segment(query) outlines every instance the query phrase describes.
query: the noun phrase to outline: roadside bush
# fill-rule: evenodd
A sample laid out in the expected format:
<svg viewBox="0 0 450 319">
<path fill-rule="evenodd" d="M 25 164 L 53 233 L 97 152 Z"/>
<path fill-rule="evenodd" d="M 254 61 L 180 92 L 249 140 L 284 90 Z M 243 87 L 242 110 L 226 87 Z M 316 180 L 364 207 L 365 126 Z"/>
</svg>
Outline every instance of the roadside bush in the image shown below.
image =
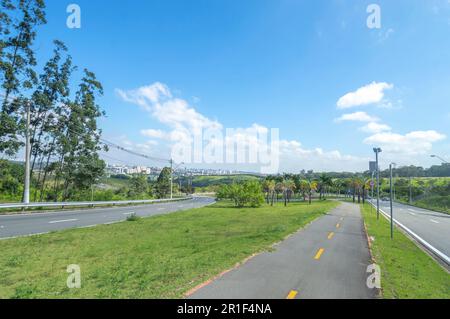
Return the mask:
<svg viewBox="0 0 450 319">
<path fill-rule="evenodd" d="M 140 217 L 138 216 L 134 213 L 129 215 L 128 215 L 126 219 L 126 221 L 136 221 L 140 220 Z"/>
<path fill-rule="evenodd" d="M 246 206 L 255 207 L 260 207 L 264 202 L 264 197 L 263 193 L 262 188 L 259 182 L 255 181 L 248 181 L 243 183 L 234 183 L 230 185 L 222 185 L 217 192 L 217 197 L 219 200 L 224 199 L 228 199 L 233 201 L 236 207 L 242 207 Z"/>
<path fill-rule="evenodd" d="M 420 200 L 415 202 L 414 205 L 427 209 L 449 213 L 450 213 L 450 195 L 446 196 L 431 196 Z"/>
</svg>

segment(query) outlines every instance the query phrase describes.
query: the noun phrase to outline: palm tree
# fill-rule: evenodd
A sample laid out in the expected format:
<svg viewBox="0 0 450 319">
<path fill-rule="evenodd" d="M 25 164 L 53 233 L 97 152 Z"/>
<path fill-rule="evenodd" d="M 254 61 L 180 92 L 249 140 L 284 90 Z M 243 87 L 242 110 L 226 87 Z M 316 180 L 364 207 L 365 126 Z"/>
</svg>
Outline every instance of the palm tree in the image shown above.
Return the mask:
<svg viewBox="0 0 450 319">
<path fill-rule="evenodd" d="M 296 188 L 295 186 L 295 182 L 291 179 L 288 179 L 284 181 L 285 193 L 285 197 L 286 195 L 287 202 L 290 202 L 291 195 L 293 194 Z M 286 203 L 286 200 L 285 201 Z"/>
<path fill-rule="evenodd" d="M 320 194 L 320 200 L 321 198 L 326 196 L 324 196 L 326 188 L 332 186 L 332 179 L 328 174 L 324 173 L 323 173 L 319 176 L 318 181 L 319 188 Z"/>
<path fill-rule="evenodd" d="M 306 195 L 308 195 L 308 199 L 310 205 L 312 201 L 312 193 L 317 190 L 317 182 L 312 180 L 303 179 L 300 183 L 301 191 L 303 195 L 305 202 L 306 200 Z"/>
<path fill-rule="evenodd" d="M 355 203 L 356 199 L 356 194 L 358 194 L 358 204 L 360 201 L 360 195 L 359 191 L 361 187 L 361 181 L 359 177 L 358 176 L 354 176 L 351 180 L 350 185 L 352 189 L 353 202 Z"/>
<path fill-rule="evenodd" d="M 281 180 L 279 183 L 278 181 L 275 185 L 276 200 L 278 203 L 278 195 L 279 193 L 283 193 L 284 189 L 283 187 L 283 183 Z"/>
<path fill-rule="evenodd" d="M 345 197 L 348 198 L 351 196 L 350 193 L 351 188 L 352 190 L 352 180 L 351 178 L 347 178 L 342 181 L 344 189 L 345 189 Z"/>
<path fill-rule="evenodd" d="M 369 190 L 371 186 L 371 179 L 369 178 L 363 177 L 362 180 L 362 192 L 363 204 L 365 204 L 365 199 L 367 194 L 367 190 Z"/>
<path fill-rule="evenodd" d="M 340 179 L 334 179 L 333 182 L 334 190 L 337 196 L 340 197 L 342 188 L 344 187 L 344 181 Z"/>
<path fill-rule="evenodd" d="M 358 199 L 358 203 L 361 203 L 361 196 L 362 198 L 363 203 L 365 203 L 366 190 L 370 188 L 370 178 L 367 178 L 363 176 L 356 176 L 352 178 L 353 196 L 353 202 L 355 202 L 355 197 L 357 193 Z"/>
<path fill-rule="evenodd" d="M 266 203 L 269 204 L 269 196 L 270 194 L 269 185 L 271 181 L 267 179 L 263 181 L 262 185 L 263 191 L 266 195 Z"/>
<path fill-rule="evenodd" d="M 306 201 L 307 194 L 309 194 L 309 181 L 304 179 L 303 179 L 301 180 L 300 180 L 298 188 L 301 193 L 303 197 L 303 200 Z"/>
<path fill-rule="evenodd" d="M 311 204 L 312 194 L 312 192 L 317 190 L 318 185 L 316 181 L 309 181 L 309 204 Z"/>
<path fill-rule="evenodd" d="M 267 188 L 268 186 L 268 190 L 271 195 L 271 206 L 273 206 L 275 190 L 276 184 L 274 180 L 270 180 L 268 183 Z"/>
<path fill-rule="evenodd" d="M 293 191 L 295 188 L 295 184 L 291 179 L 287 179 L 277 183 L 276 188 L 283 194 L 284 206 L 287 206 L 287 204 L 289 201 L 290 195 Z"/>
</svg>

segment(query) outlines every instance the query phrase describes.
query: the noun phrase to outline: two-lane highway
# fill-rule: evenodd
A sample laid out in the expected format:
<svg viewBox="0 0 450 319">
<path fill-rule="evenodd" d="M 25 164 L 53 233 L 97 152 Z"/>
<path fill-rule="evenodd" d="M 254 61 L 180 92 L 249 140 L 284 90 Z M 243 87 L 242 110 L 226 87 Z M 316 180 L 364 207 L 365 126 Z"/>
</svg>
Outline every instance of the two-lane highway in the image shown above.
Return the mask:
<svg viewBox="0 0 450 319">
<path fill-rule="evenodd" d="M 17 214 L 9 215 L 0 215 L 0 239 L 44 233 L 70 228 L 75 228 L 92 226 L 102 224 L 106 224 L 118 222 L 125 220 L 129 215 L 134 214 L 141 217 L 146 217 L 195 208 L 202 207 L 213 203 L 215 199 L 207 197 L 195 197 L 192 199 L 182 201 L 161 203 L 146 205 L 117 207 L 99 208 L 79 210 L 58 211 L 45 213 Z"/>
<path fill-rule="evenodd" d="M 439 251 L 448 257 L 450 257 L 450 215 L 429 210 L 415 207 L 395 202 L 393 205 L 394 220 L 399 222 L 408 228 Z M 390 214 L 390 205 L 389 201 L 380 201 L 380 207 L 385 213 Z"/>
</svg>

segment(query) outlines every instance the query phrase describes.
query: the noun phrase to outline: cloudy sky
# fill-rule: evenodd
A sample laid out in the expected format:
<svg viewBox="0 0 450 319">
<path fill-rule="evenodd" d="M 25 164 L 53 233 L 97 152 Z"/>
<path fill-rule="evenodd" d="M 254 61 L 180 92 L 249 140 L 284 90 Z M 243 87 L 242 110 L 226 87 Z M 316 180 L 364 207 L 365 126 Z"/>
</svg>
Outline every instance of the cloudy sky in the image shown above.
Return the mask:
<svg viewBox="0 0 450 319">
<path fill-rule="evenodd" d="M 279 129 L 280 171 L 297 172 L 302 169 L 350 171 L 366 170 L 375 145 L 382 148 L 382 166 L 394 161 L 401 166 L 410 164 L 428 166 L 438 163 L 429 154 L 450 158 L 450 4 L 449 0 L 349 1 L 252 0 L 240 1 L 215 0 L 175 1 L 75 1 L 81 7 L 82 29 L 67 29 L 66 24 L 66 6 L 74 1 L 48 1 L 48 25 L 44 27 L 36 43 L 42 60 L 50 55 L 49 41 L 54 38 L 62 39 L 69 47 L 76 63 L 95 72 L 104 85 L 105 93 L 100 102 L 108 117 L 101 120 L 104 137 L 126 147 L 154 156 L 168 158 L 171 154 L 171 146 L 186 139 L 189 133 L 207 129 L 236 129 L 240 139 L 253 130 L 266 132 L 274 128 Z M 104 157 L 109 162 L 150 165 L 144 160 L 113 150 Z M 381 9 L 381 28 L 369 29 L 367 25 L 367 5 L 377 3 Z M 258 165 L 233 165 L 234 169 L 258 170 Z M 203 163 L 209 167 L 230 167 L 226 165 Z"/>
</svg>

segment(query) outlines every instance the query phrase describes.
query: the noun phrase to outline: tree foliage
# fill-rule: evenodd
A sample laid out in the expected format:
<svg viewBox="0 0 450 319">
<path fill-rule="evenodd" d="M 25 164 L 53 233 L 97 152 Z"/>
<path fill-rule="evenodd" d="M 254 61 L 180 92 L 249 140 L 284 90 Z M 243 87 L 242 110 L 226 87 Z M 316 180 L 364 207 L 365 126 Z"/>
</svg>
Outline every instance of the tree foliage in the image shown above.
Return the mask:
<svg viewBox="0 0 450 319">
<path fill-rule="evenodd" d="M 15 1 L 9 0 L 2 0 L 0 3 L 0 73 L 1 87 L 4 91 L 2 95 L 0 117 L 0 152 L 4 152 L 8 155 L 14 155 L 22 144 L 19 138 L 21 130 L 22 119 L 20 115 L 24 110 L 27 103 L 30 103 L 24 97 L 26 92 L 30 90 L 37 83 L 37 77 L 34 68 L 37 64 L 32 46 L 36 37 L 36 30 L 37 26 L 46 23 L 44 10 L 45 6 L 43 0 L 19 0 Z"/>
<path fill-rule="evenodd" d="M 45 200 L 66 200 L 79 197 L 77 193 L 84 193 L 104 175 L 105 163 L 99 156 L 99 150 L 107 150 L 100 141 L 101 131 L 97 126 L 97 120 L 104 115 L 96 100 L 103 94 L 103 88 L 93 72 L 85 69 L 80 84 L 73 83 L 72 76 L 76 69 L 65 45 L 61 41 L 55 40 L 53 54 L 49 60 L 45 63 L 41 72 L 36 71 L 37 63 L 33 46 L 39 25 L 46 23 L 45 16 L 45 5 L 43 0 L 0 0 L 0 79 L 1 83 L 0 140 L 0 153 L 9 156 L 15 155 L 23 144 L 25 133 L 25 111 L 30 111 L 31 172 L 34 201 Z M 76 93 L 71 96 L 70 87 L 77 87 Z"/>
<path fill-rule="evenodd" d="M 169 193 L 170 195 L 170 188 L 171 168 L 169 167 L 164 167 L 160 173 L 160 174 L 157 179 L 155 187 L 155 191 L 157 198 L 166 198 Z"/>
<path fill-rule="evenodd" d="M 217 199 L 225 199 L 232 200 L 236 207 L 242 207 L 246 206 L 255 207 L 260 207 L 264 202 L 264 198 L 263 191 L 262 187 L 260 183 L 256 181 L 249 181 L 241 183 L 235 183 L 228 185 L 222 185 L 217 193 Z"/>
</svg>

